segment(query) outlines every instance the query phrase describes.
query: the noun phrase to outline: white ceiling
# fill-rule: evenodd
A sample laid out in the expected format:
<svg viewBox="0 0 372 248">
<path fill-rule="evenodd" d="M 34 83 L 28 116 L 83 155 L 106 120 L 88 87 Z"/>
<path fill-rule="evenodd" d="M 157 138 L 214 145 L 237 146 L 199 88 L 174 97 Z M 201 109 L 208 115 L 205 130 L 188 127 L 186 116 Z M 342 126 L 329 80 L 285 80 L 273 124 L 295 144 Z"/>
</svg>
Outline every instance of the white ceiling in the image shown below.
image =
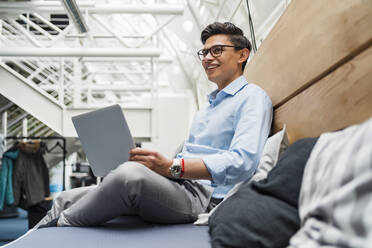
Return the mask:
<svg viewBox="0 0 372 248">
<path fill-rule="evenodd" d="M 159 49 L 160 57 L 109 58 L 105 57 L 92 58 L 83 56 L 79 57 L 3 57 L 3 61 L 11 64 L 19 71 L 28 71 L 25 76 L 57 99 L 62 93 L 57 89 L 63 80 L 63 104 L 71 107 L 92 106 L 99 104 L 117 102 L 140 106 L 148 104 L 153 96 L 162 92 L 175 93 L 191 91 L 197 104 L 203 104 L 206 95 L 214 85 L 208 83 L 195 52 L 202 47 L 200 40 L 200 32 L 206 25 L 215 21 L 230 21 L 241 27 L 245 32 L 246 36 L 250 38 L 246 0 L 82 0 L 77 2 L 89 30 L 88 35 L 80 35 L 72 23 L 63 30 L 55 28 L 54 35 L 43 30 L 36 30 L 31 26 L 43 18 L 49 22 L 54 9 L 61 8 L 60 13 L 66 13 L 60 1 L 34 1 L 0 2 L 0 16 L 2 22 L 0 55 L 2 50 L 14 48 L 18 51 L 29 52 L 31 48 L 38 48 L 51 53 L 56 52 L 62 48 L 78 48 L 82 50 L 89 48 L 98 51 L 105 49 L 112 49 L 118 53 L 127 54 L 126 48 L 141 50 L 151 48 Z M 258 47 L 265 38 L 290 1 L 286 0 L 249 0 Z M 135 8 L 142 6 L 144 12 L 149 8 L 154 10 L 143 13 L 124 13 L 120 9 L 127 7 Z M 180 14 L 159 14 L 159 7 L 182 10 Z M 22 21 L 27 23 L 22 26 Z"/>
</svg>

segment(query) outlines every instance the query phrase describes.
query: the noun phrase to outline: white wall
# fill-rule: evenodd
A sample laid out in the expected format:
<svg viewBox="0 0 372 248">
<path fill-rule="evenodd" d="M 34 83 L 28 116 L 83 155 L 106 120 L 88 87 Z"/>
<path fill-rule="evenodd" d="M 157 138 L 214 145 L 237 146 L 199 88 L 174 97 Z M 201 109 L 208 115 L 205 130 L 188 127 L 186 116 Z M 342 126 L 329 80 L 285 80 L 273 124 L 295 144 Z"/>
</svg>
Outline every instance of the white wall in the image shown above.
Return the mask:
<svg viewBox="0 0 372 248">
<path fill-rule="evenodd" d="M 156 132 L 158 134 L 154 142 L 143 142 L 142 147 L 160 152 L 169 158 L 173 156 L 177 148 L 187 137 L 191 122 L 196 109 L 191 92 L 185 90 L 185 93 L 169 94 L 160 94 L 158 105 L 158 113 L 156 123 L 157 123 Z"/>
</svg>

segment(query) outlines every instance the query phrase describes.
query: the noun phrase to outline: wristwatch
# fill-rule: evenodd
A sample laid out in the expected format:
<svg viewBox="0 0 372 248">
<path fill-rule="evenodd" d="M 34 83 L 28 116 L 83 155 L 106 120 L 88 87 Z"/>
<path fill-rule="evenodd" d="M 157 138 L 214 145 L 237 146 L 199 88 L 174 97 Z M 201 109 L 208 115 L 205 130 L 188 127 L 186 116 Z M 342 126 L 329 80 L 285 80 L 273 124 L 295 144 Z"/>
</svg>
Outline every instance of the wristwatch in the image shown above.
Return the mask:
<svg viewBox="0 0 372 248">
<path fill-rule="evenodd" d="M 173 163 L 170 168 L 170 172 L 173 178 L 182 178 L 182 177 L 184 173 L 184 160 L 183 158 L 181 159 L 173 159 Z"/>
</svg>

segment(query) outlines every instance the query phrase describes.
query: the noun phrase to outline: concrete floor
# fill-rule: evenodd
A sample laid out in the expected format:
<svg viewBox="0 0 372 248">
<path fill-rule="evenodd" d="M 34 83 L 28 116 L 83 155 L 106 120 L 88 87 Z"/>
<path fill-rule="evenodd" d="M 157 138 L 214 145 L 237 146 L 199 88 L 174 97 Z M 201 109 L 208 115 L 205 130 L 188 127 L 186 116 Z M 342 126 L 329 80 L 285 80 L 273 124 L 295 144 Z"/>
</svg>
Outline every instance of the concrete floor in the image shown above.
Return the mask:
<svg viewBox="0 0 372 248">
<path fill-rule="evenodd" d="M 27 212 L 21 209 L 18 209 L 19 213 L 20 213 L 18 217 L 16 218 L 0 218 L 0 245 L 4 245 L 10 242 L 11 241 L 16 239 L 28 231 L 28 225 Z"/>
</svg>

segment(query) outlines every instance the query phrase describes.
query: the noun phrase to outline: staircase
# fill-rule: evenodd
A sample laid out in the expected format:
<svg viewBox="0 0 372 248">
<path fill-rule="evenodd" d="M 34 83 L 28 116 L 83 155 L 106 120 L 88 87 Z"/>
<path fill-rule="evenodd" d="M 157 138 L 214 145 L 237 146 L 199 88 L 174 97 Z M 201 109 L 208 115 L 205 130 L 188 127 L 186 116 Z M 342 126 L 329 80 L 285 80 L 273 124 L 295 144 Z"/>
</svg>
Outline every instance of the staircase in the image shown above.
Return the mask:
<svg viewBox="0 0 372 248">
<path fill-rule="evenodd" d="M 53 131 L 49 131 L 49 133 L 55 132 L 60 135 L 66 137 L 77 137 L 76 133 L 71 120 L 71 117 L 92 110 L 91 108 L 76 108 L 68 107 L 70 97 L 66 94 L 64 98 L 64 102 L 67 103 L 67 107 L 58 102 L 54 97 L 47 93 L 32 81 L 26 78 L 4 63 L 0 63 L 0 74 L 1 82 L 0 93 L 10 101 L 14 103 L 25 112 L 23 118 L 29 114 L 31 118 L 35 118 L 40 122 L 46 125 Z M 151 127 L 152 109 L 144 107 L 145 108 L 128 108 L 124 110 L 129 126 L 133 131 L 132 136 L 139 138 L 150 138 L 152 133 Z M 138 125 L 138 123 L 143 123 L 142 125 Z"/>
<path fill-rule="evenodd" d="M 56 132 L 62 135 L 67 132 L 72 133 L 67 131 L 63 130 L 63 115 L 64 107 L 54 98 L 42 91 L 31 81 L 24 78 L 19 74 L 17 74 L 14 70 L 4 63 L 0 63 L 0 76 L 2 79 L 0 93 L 28 113 L 33 116 L 52 129 Z"/>
</svg>

